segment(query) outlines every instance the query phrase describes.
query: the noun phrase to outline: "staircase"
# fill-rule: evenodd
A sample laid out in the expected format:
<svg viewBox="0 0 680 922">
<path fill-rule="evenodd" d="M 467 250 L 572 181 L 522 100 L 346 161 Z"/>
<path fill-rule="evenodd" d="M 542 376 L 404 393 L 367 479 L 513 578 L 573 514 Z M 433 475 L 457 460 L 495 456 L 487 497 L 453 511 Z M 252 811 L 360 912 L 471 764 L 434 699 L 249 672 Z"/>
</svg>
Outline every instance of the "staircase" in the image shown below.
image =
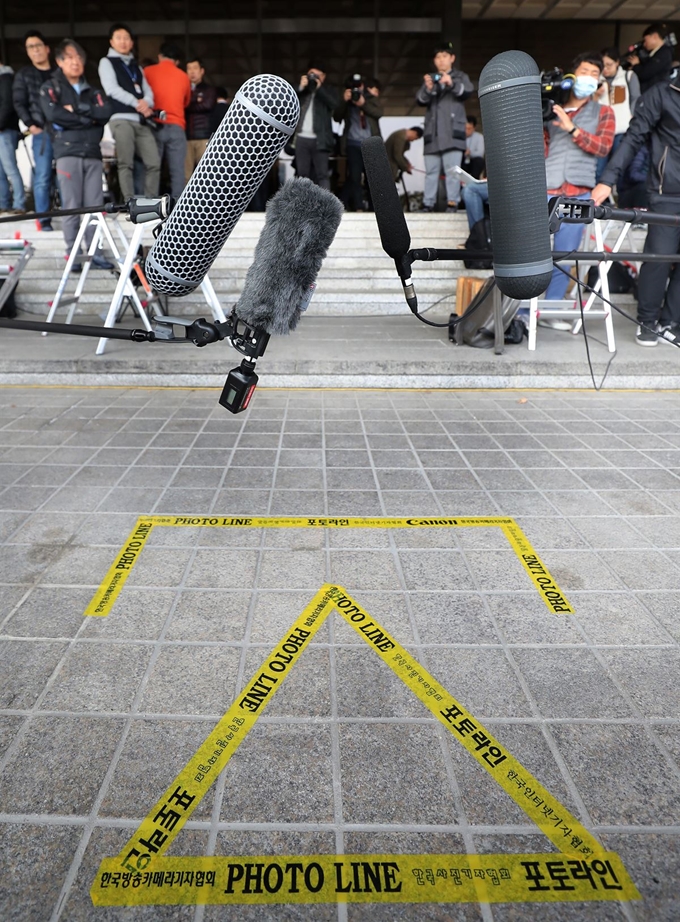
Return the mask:
<svg viewBox="0 0 680 922">
<path fill-rule="evenodd" d="M 392 260 L 382 251 L 374 214 L 345 214 L 317 281 L 318 287 L 307 313 L 311 316 L 360 316 L 409 314 Z M 32 221 L 11 225 L 34 244 L 36 252 L 19 283 L 16 299 L 19 309 L 41 316 L 46 314 L 65 266 L 63 238 L 60 232 L 38 234 Z M 210 278 L 225 311 L 238 299 L 264 222 L 264 213 L 247 213 L 240 220 L 210 271 Z M 420 309 L 426 310 L 438 301 L 436 312 L 447 315 L 455 305 L 456 280 L 460 274 L 487 277 L 488 272 L 464 269 L 462 262 L 418 263 L 413 268 Z M 469 233 L 465 214 L 455 215 L 414 213 L 407 215 L 413 247 L 455 248 L 463 244 Z M 109 302 L 115 287 L 115 277 L 111 272 L 90 271 L 78 310 L 81 314 L 90 315 L 101 312 Z M 185 298 L 170 300 L 169 313 L 176 315 L 199 316 L 207 311 L 200 291 Z M 111 220 L 118 220 L 129 238 L 132 226 L 122 218 Z M 76 277 L 69 281 L 69 293 L 75 289 Z M 152 237 L 150 232 L 145 239 L 145 245 L 151 245 Z M 55 320 L 62 320 L 65 312 L 60 311 Z"/>
</svg>

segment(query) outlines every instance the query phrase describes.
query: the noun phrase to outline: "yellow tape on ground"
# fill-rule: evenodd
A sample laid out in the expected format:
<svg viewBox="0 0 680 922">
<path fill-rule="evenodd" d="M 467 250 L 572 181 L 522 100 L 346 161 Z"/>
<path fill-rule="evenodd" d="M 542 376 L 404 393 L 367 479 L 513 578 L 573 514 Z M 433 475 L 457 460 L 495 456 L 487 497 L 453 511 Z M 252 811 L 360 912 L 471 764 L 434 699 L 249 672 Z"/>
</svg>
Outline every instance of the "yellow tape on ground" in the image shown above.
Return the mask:
<svg viewBox="0 0 680 922">
<path fill-rule="evenodd" d="M 551 575 L 536 553 L 523 531 L 515 521 L 501 526 L 509 542 L 515 551 L 520 561 L 531 578 L 548 608 L 556 613 L 574 613 L 574 609 L 564 596 Z"/>
<path fill-rule="evenodd" d="M 277 691 L 324 620 L 332 606 L 330 602 L 330 586 L 324 586 L 314 597 L 225 715 L 220 720 L 204 742 L 149 813 L 136 832 L 126 844 L 117 859 L 121 869 L 136 874 L 146 869 L 154 858 L 161 855 L 167 850 L 218 776 L 252 728 L 266 705 Z"/>
<path fill-rule="evenodd" d="M 417 697 L 433 715 L 494 779 L 560 851 L 579 857 L 598 855 L 603 852 L 603 847 L 509 752 L 505 747 L 486 730 L 476 718 L 445 689 L 343 589 L 336 587 L 330 593 L 336 607 L 345 619 Z"/>
<path fill-rule="evenodd" d="M 491 854 L 486 855 L 404 854 L 277 856 L 179 857 L 157 859 L 149 870 L 138 876 L 121 871 L 116 859 L 104 860 L 91 894 L 94 906 L 230 904 L 411 903 L 620 901 L 639 898 L 618 855 L 604 852 L 598 859 L 573 859 L 556 853 L 519 855 Z"/>
<path fill-rule="evenodd" d="M 573 609 L 563 595 L 522 531 L 512 518 L 504 517 L 378 518 L 292 517 L 176 516 L 141 517 L 84 613 L 85 616 L 105 616 L 109 614 L 153 527 L 266 528 L 336 527 L 341 528 L 439 528 L 500 527 L 538 590 L 546 606 L 553 612 L 574 613 Z"/>
<path fill-rule="evenodd" d="M 341 587 L 326 584 L 320 589 L 194 755 L 165 792 L 117 857 L 104 859 L 90 890 L 94 905 L 137 905 L 215 903 L 396 902 L 493 902 L 639 899 L 639 894 L 618 856 L 608 852 L 503 746 Z M 560 854 L 464 856 L 443 855 L 165 858 L 165 853 L 330 613 L 334 608 L 544 833 L 561 850 Z"/>
<path fill-rule="evenodd" d="M 140 517 L 131 533 L 105 577 L 95 595 L 84 612 L 84 616 L 105 616 L 109 614 L 132 569 L 145 545 L 152 531 L 155 524 L 153 517 Z"/>
</svg>

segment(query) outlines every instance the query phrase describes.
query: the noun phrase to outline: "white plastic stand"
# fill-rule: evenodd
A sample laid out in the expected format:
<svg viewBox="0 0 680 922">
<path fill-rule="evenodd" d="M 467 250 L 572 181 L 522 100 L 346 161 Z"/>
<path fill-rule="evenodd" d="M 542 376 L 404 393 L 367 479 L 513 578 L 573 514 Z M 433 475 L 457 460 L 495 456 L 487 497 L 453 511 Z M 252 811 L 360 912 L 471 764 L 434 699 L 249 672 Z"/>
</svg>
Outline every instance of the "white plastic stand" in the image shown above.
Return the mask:
<svg viewBox="0 0 680 922">
<path fill-rule="evenodd" d="M 154 228 L 158 222 L 135 224 L 132 236 L 129 241 L 119 223 L 114 222 L 121 246 L 116 245 L 104 213 L 84 216 L 46 320 L 52 323 L 59 307 L 69 305 L 65 323 L 71 323 L 89 273 L 92 259 L 103 242 L 107 244 L 112 254 L 118 276 L 116 287 L 107 311 L 104 327 L 113 327 L 120 315 L 125 297 L 129 299 L 133 309 L 148 332 L 153 328 L 130 278 L 146 228 Z M 201 285 L 201 290 L 215 321 L 226 322 L 226 317 L 209 278 L 206 276 Z M 82 261 L 83 267 L 73 296 L 67 298 L 63 297 L 75 261 Z M 87 230 L 94 223 L 95 231 L 86 256 L 82 258 L 78 255 Z M 95 354 L 100 355 L 104 353 L 108 339 L 102 336 L 98 342 Z M 140 269 L 140 278 L 151 300 L 154 296 Z M 125 254 L 122 258 L 121 251 Z"/>
<path fill-rule="evenodd" d="M 550 300 L 534 298 L 529 302 L 529 316 L 528 347 L 529 351 L 535 351 L 538 321 L 539 318 L 559 318 L 573 323 L 571 334 L 577 334 L 581 328 L 581 321 L 578 301 L 579 291 L 577 286 L 575 298 L 568 300 Z M 592 306 L 598 295 L 592 293 L 582 308 L 591 317 L 604 319 L 609 353 L 616 351 L 611 309 L 600 297 L 602 308 L 593 310 Z M 601 291 L 604 298 L 609 299 L 610 295 L 607 275 L 612 265 L 611 261 L 598 262 L 599 279 L 595 288 L 598 293 Z M 594 220 L 594 236 L 596 250 L 601 252 L 604 247 L 602 221 Z M 617 252 L 626 236 L 623 231 L 611 251 Z M 593 260 L 588 261 L 587 250 L 584 249 L 582 263 L 593 262 Z M 582 246 L 588 241 L 585 234 Z"/>
</svg>

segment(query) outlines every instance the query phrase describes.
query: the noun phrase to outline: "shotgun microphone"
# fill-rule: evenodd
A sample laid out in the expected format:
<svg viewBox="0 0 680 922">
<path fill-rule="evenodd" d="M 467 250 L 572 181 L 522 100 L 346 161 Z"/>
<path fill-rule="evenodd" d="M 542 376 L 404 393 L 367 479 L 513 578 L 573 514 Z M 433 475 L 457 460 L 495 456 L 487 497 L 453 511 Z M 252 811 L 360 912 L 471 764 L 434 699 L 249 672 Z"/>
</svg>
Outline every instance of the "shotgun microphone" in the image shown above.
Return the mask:
<svg viewBox="0 0 680 922">
<path fill-rule="evenodd" d="M 478 91 L 484 128 L 494 274 L 499 290 L 512 299 L 525 300 L 539 296 L 548 288 L 553 269 L 548 221 L 547 196 L 540 77 L 536 62 L 526 53 L 514 50 L 495 55 L 481 72 Z"/>
<path fill-rule="evenodd" d="M 280 77 L 266 74 L 252 77 L 240 88 L 181 195 L 150 250 L 145 262 L 145 273 L 154 291 L 177 297 L 187 295 L 200 285 L 225 242 L 297 125 L 300 110 L 298 98 L 292 86 Z"/>
<path fill-rule="evenodd" d="M 375 136 L 362 141 L 361 148 L 365 170 L 383 248 L 387 255 L 394 259 L 396 268 L 403 285 L 406 300 L 412 312 L 417 313 L 418 303 L 412 280 L 411 260 L 407 258 L 411 242 L 410 235 L 387 156 L 385 145 L 381 137 Z"/>
</svg>

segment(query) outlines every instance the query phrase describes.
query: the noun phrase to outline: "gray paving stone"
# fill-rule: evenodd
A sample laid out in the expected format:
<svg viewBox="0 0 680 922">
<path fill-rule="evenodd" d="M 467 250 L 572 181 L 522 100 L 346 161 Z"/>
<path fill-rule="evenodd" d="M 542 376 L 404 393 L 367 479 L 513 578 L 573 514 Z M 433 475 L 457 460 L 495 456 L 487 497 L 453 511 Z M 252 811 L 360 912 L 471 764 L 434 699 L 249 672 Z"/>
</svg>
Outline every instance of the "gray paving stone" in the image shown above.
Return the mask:
<svg viewBox="0 0 680 922">
<path fill-rule="evenodd" d="M 236 692 L 236 680 L 239 654 L 237 649 L 222 646 L 182 645 L 164 645 L 153 667 L 141 699 L 140 709 L 147 713 L 155 713 L 204 716 L 209 715 L 221 716 L 233 702 Z"/>
</svg>

